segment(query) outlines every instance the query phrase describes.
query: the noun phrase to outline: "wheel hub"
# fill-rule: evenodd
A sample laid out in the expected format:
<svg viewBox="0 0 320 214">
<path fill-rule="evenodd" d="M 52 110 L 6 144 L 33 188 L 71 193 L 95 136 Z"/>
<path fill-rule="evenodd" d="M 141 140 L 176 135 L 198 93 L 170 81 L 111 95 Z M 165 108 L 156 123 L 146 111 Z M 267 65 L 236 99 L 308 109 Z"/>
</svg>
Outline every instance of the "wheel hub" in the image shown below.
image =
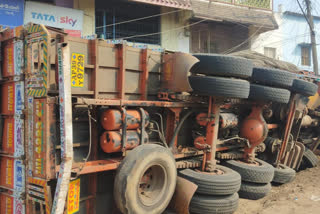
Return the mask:
<svg viewBox="0 0 320 214">
<path fill-rule="evenodd" d="M 158 165 L 154 165 L 150 167 L 144 172 L 144 173 L 141 178 L 138 185 L 138 195 L 140 200 L 143 205 L 147 206 L 151 206 L 155 204 L 160 201 L 164 194 L 167 181 L 167 175 L 165 170 L 162 166 Z"/>
</svg>

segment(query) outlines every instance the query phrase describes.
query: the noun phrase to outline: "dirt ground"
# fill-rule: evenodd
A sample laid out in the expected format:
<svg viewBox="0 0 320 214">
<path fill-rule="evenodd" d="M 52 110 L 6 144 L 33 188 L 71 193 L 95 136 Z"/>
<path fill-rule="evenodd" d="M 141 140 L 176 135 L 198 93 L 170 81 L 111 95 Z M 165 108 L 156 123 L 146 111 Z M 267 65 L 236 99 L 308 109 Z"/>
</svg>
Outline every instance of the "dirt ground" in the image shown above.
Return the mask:
<svg viewBox="0 0 320 214">
<path fill-rule="evenodd" d="M 255 201 L 243 199 L 240 199 L 239 204 L 238 210 L 235 214 L 320 214 L 320 166 L 317 167 L 298 172 L 294 181 L 288 184 L 280 186 L 273 186 L 272 190 L 269 195 L 262 199 Z"/>
</svg>

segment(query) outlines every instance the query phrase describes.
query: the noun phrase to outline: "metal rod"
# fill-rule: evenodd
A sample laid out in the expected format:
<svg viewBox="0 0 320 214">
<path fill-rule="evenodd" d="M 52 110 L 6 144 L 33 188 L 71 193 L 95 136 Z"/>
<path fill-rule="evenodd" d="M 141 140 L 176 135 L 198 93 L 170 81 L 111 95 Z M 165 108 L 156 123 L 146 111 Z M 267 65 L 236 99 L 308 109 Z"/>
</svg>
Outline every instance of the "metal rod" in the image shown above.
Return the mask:
<svg viewBox="0 0 320 214">
<path fill-rule="evenodd" d="M 281 145 L 280 151 L 279 151 L 275 165 L 277 166 L 280 162 L 283 157 L 284 154 L 287 146 L 287 144 L 289 140 L 290 135 L 293 122 L 294 118 L 294 114 L 296 109 L 296 104 L 294 98 L 292 98 L 292 100 L 290 104 L 289 113 L 285 129 L 285 132 L 282 144 Z"/>
<path fill-rule="evenodd" d="M 212 96 L 211 98 L 210 96 L 209 102 L 208 117 L 210 121 L 208 123 L 206 129 L 206 142 L 210 147 L 210 152 L 207 153 L 207 157 L 206 170 L 209 171 L 214 168 L 216 162 L 215 159 L 216 148 L 218 133 L 219 125 L 219 121 L 220 107 L 215 101 Z"/>
</svg>

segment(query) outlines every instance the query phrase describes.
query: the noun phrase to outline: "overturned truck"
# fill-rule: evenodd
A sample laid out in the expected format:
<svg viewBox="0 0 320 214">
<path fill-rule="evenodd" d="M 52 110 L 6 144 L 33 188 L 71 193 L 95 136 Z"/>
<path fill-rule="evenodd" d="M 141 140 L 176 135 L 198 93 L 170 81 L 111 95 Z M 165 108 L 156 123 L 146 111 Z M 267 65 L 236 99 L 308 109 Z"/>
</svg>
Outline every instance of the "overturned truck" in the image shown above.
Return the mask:
<svg viewBox="0 0 320 214">
<path fill-rule="evenodd" d="M 275 69 L 255 68 L 250 60 L 232 56 L 162 52 L 130 47 L 124 44 L 113 45 L 99 39 L 89 40 L 71 37 L 59 29 L 31 24 L 27 26 L 1 31 L 1 102 L 0 205 L 1 213 L 149 213 L 164 213 L 168 208 L 178 213 L 232 213 L 237 209 L 239 196 L 251 199 L 258 199 L 266 195 L 271 189 L 271 182 L 284 183 L 291 181 L 300 165 L 305 148 L 291 128 L 304 117 L 308 97 L 316 93 L 318 87 L 312 83 L 297 79 L 295 74 Z M 304 88 L 309 87 L 313 90 L 306 94 Z"/>
</svg>

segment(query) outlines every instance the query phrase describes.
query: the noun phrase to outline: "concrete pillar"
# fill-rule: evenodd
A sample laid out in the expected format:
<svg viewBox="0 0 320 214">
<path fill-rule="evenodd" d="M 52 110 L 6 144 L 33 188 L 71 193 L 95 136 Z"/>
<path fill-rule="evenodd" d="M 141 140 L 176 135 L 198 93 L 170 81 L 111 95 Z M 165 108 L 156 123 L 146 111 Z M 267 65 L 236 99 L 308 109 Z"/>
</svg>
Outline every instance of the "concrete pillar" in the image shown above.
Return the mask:
<svg viewBox="0 0 320 214">
<path fill-rule="evenodd" d="M 182 11 L 174 13 L 167 14 L 161 16 L 161 31 L 163 32 L 161 35 L 161 46 L 164 48 L 168 50 L 175 51 L 187 52 L 187 54 L 190 50 L 190 43 L 189 28 L 184 28 L 182 27 L 189 24 L 189 22 L 188 21 L 192 15 L 192 11 Z M 166 7 L 162 7 L 161 9 L 161 13 L 165 13 L 176 10 L 180 10 Z M 177 29 L 178 30 L 173 30 L 173 29 Z"/>
<path fill-rule="evenodd" d="M 82 36 L 89 36 L 95 34 L 95 0 L 74 0 L 74 9 L 79 9 L 84 11 L 83 28 Z"/>
</svg>

